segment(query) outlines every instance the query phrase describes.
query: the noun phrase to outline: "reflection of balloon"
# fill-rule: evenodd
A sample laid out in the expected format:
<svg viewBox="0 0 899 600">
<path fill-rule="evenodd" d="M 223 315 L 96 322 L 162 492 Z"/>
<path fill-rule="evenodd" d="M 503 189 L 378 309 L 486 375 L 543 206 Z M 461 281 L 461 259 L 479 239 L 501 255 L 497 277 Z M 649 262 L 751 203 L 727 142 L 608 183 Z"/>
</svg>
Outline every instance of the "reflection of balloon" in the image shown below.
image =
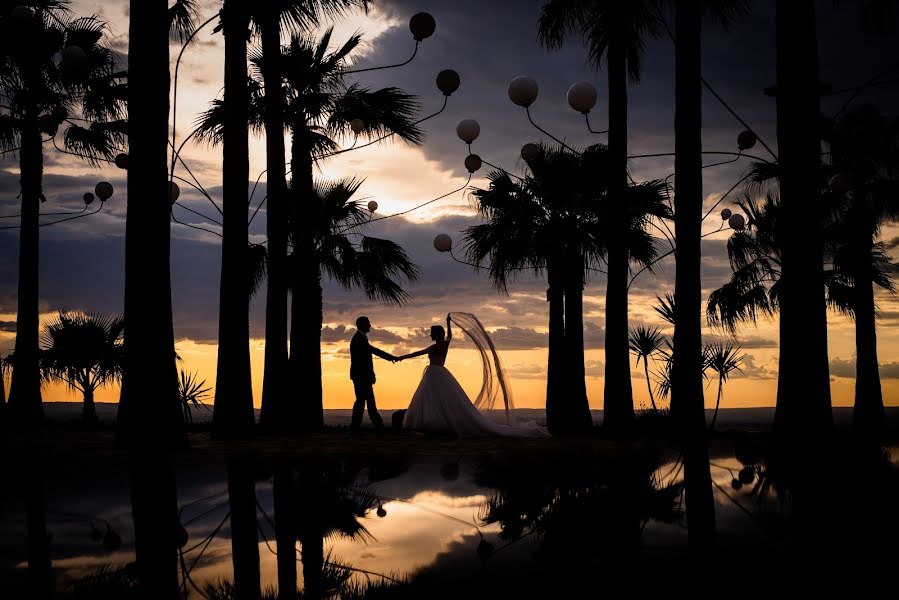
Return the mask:
<svg viewBox="0 0 899 600">
<path fill-rule="evenodd" d="M 741 481 L 739 479 L 733 478 L 731 482 L 731 485 L 732 489 L 736 490 L 740 490 L 741 489 L 743 485 Z"/>
<path fill-rule="evenodd" d="M 424 12 L 414 14 L 410 20 L 410 30 L 413 34 L 413 36 L 416 41 L 420 41 L 429 37 L 434 33 L 436 26 L 436 22 L 431 14 Z"/>
<path fill-rule="evenodd" d="M 511 81 L 508 88 L 508 95 L 514 104 L 524 107 L 528 107 L 536 100 L 539 91 L 537 83 L 535 79 L 529 76 L 518 76 Z"/>
<path fill-rule="evenodd" d="M 369 201 L 368 206 L 367 204 L 368 210 L 372 213 L 373 213 L 377 211 L 379 205 L 376 201 L 372 200 L 373 201 Z"/>
<path fill-rule="evenodd" d="M 464 164 L 469 173 L 473 173 L 480 169 L 482 165 L 482 159 L 478 155 L 474 154 L 469 154 L 465 159 Z"/>
<path fill-rule="evenodd" d="M 741 483 L 745 484 L 749 484 L 753 482 L 755 478 L 755 473 L 751 467 L 745 467 L 739 471 L 739 479 Z"/>
<path fill-rule="evenodd" d="M 737 231 L 742 231 L 745 226 L 745 221 L 744 217 L 740 214 L 733 214 L 728 218 L 728 223 L 731 228 Z"/>
<path fill-rule="evenodd" d="M 365 124 L 360 118 L 355 118 L 351 120 L 350 125 L 351 129 L 355 134 L 359 134 L 365 128 Z"/>
<path fill-rule="evenodd" d="M 437 235 L 434 239 L 433 244 L 436 250 L 440 252 L 447 252 L 451 250 L 452 244 L 452 239 L 448 234 L 442 233 Z"/>
<path fill-rule="evenodd" d="M 588 82 L 582 81 L 574 84 L 570 87 L 567 93 L 567 99 L 571 108 L 581 113 L 586 114 L 595 106 L 597 99 L 597 92 L 594 86 Z"/>
<path fill-rule="evenodd" d="M 128 167 L 128 160 L 129 156 L 125 153 L 120 153 L 115 157 L 114 162 L 118 168 L 126 170 Z"/>
<path fill-rule="evenodd" d="M 113 186 L 109 182 L 103 181 L 98 183 L 95 187 L 95 192 L 97 197 L 99 197 L 101 201 L 105 201 L 113 195 Z"/>
<path fill-rule="evenodd" d="M 83 200 L 85 204 L 85 205 L 89 205 L 94 201 L 95 197 L 93 193 L 89 192 L 88 192 L 83 195 Z"/>
<path fill-rule="evenodd" d="M 737 141 L 739 150 L 744 150 L 751 149 L 755 145 L 757 140 L 757 136 L 753 132 L 748 130 L 745 130 L 739 133 L 738 135 Z"/>
<path fill-rule="evenodd" d="M 451 69 L 447 69 L 440 72 L 437 77 L 436 82 L 438 88 L 445 96 L 449 96 L 459 88 L 460 84 L 460 77 L 458 73 Z"/>
<path fill-rule="evenodd" d="M 723 221 L 727 221 L 731 216 L 732 215 L 732 211 L 730 209 L 726 208 L 721 211 L 721 217 Z"/>
<path fill-rule="evenodd" d="M 39 196 L 39 199 L 41 203 L 43 203 L 47 201 L 47 200 L 44 194 L 42 192 Z"/>
<path fill-rule="evenodd" d="M 829 185 L 831 191 L 837 194 L 845 194 L 850 190 L 851 183 L 849 175 L 842 173 L 838 173 L 830 178 Z"/>
<path fill-rule="evenodd" d="M 491 558 L 494 553 L 494 549 L 493 545 L 482 538 L 477 547 L 477 556 L 483 560 L 487 560 Z"/>
<path fill-rule="evenodd" d="M 539 158 L 542 153 L 542 151 L 539 145 L 532 143 L 527 143 L 522 146 L 521 151 L 521 156 L 526 162 L 530 162 Z"/>
<path fill-rule="evenodd" d="M 379 505 L 378 509 L 377 509 L 376 513 L 379 518 L 383 518 L 386 517 L 387 513 L 386 509 Z"/>
<path fill-rule="evenodd" d="M 189 535 L 186 529 L 183 525 L 179 523 L 176 531 L 175 538 L 176 548 L 183 548 L 187 543 L 189 539 Z"/>
<path fill-rule="evenodd" d="M 473 119 L 464 119 L 458 123 L 456 131 L 459 138 L 467 143 L 473 142 L 480 135 L 480 127 L 478 122 Z"/>
<path fill-rule="evenodd" d="M 180 196 L 180 189 L 178 185 L 173 181 L 169 181 L 169 191 L 170 201 L 173 205 L 177 201 Z"/>
</svg>

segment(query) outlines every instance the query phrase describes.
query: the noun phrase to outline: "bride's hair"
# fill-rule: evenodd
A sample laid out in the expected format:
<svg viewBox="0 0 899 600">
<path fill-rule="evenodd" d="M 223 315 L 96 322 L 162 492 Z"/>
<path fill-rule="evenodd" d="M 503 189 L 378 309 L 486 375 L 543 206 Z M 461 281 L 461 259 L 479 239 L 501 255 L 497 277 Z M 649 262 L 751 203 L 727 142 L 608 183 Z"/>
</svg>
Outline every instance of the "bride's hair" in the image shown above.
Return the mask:
<svg viewBox="0 0 899 600">
<path fill-rule="evenodd" d="M 445 339 L 445 330 L 442 326 L 438 325 L 431 326 L 431 334 L 432 336 L 436 334 L 439 339 Z"/>
<path fill-rule="evenodd" d="M 502 392 L 506 413 L 507 423 L 510 419 L 509 410 L 513 407 L 512 390 L 507 381 L 501 361 L 492 340 L 484 327 L 475 315 L 469 313 L 451 312 L 449 316 L 451 321 L 461 329 L 468 338 L 474 343 L 478 350 L 482 360 L 483 376 L 482 387 L 473 404 L 480 410 L 490 409 L 494 407 L 498 393 Z"/>
</svg>

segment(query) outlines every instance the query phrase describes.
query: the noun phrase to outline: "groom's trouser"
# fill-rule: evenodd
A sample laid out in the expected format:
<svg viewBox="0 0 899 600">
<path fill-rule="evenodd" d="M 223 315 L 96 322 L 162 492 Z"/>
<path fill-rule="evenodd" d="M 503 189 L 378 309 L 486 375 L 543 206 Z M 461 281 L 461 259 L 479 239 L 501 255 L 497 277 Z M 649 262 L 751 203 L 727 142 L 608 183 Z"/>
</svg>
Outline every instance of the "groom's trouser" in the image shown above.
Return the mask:
<svg viewBox="0 0 899 600">
<path fill-rule="evenodd" d="M 367 403 L 370 418 L 376 429 L 383 427 L 383 420 L 379 414 L 376 406 L 374 393 L 372 384 L 358 381 L 354 381 L 354 387 L 356 398 L 352 412 L 351 429 L 358 429 L 361 425 L 364 408 Z"/>
</svg>

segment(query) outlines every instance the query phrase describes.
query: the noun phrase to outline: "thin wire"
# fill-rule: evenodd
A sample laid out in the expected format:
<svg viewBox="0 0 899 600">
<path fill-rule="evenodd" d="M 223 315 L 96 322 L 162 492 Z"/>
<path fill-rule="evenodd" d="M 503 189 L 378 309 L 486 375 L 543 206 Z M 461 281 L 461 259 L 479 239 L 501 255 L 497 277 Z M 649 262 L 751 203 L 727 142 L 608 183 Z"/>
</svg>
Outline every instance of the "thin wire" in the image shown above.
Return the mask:
<svg viewBox="0 0 899 600">
<path fill-rule="evenodd" d="M 655 258 L 635 273 L 628 284 L 627 289 L 629 289 L 639 275 L 646 271 L 651 269 L 654 265 L 663 259 L 673 254 L 677 251 L 673 246 L 671 250 Z M 723 223 L 719 229 L 700 235 L 701 239 L 715 234 L 725 230 Z"/>
<path fill-rule="evenodd" d="M 591 128 L 589 118 L 589 113 L 584 113 L 585 120 L 587 125 L 587 128 L 590 133 L 597 134 L 605 134 L 609 133 L 609 130 L 595 131 Z"/>
<path fill-rule="evenodd" d="M 749 131 L 755 135 L 757 139 L 776 161 L 779 160 L 777 156 L 765 142 L 729 105 L 712 87 L 704 77 L 700 76 L 701 83 L 708 89 L 720 104 Z M 676 39 L 667 21 L 661 13 L 657 11 L 656 16 L 661 22 L 668 35 L 672 42 L 676 46 Z"/>
<path fill-rule="evenodd" d="M 525 108 L 528 119 L 533 126 L 540 131 L 552 139 L 566 149 L 579 157 L 583 154 L 573 149 L 562 141 L 554 136 L 550 133 L 542 128 L 534 122 L 530 113 L 529 106 L 525 107 Z"/>
<path fill-rule="evenodd" d="M 267 199 L 266 195 L 260 202 L 259 204 L 254 211 L 249 220 L 247 226 L 251 225 L 257 214 Z"/>
<path fill-rule="evenodd" d="M 183 222 L 179 220 L 175 217 L 174 213 L 170 211 L 171 218 L 175 223 L 197 230 L 212 234 L 217 236 L 223 238 L 222 234 L 202 227 Z"/>
<path fill-rule="evenodd" d="M 702 218 L 701 221 L 703 221 L 719 206 L 722 201 L 742 183 L 747 179 L 753 175 L 750 173 L 745 175 L 740 179 L 710 208 Z"/>
<path fill-rule="evenodd" d="M 219 226 L 223 226 L 223 224 L 208 216 L 204 214 L 192 209 L 178 201 L 175 201 L 174 204 L 194 214 L 195 215 L 205 219 L 214 224 Z"/>
<path fill-rule="evenodd" d="M 414 50 L 411 56 L 404 62 L 391 65 L 350 70 L 343 71 L 343 75 L 350 74 L 354 74 L 379 70 L 394 68 L 403 66 L 411 62 L 415 58 L 421 40 L 416 40 Z"/>
<path fill-rule="evenodd" d="M 879 72 L 873 77 L 866 81 L 861 86 L 857 86 L 855 93 L 850 96 L 841 106 L 839 110 L 835 114 L 833 118 L 834 119 L 838 118 L 848 107 L 860 93 L 864 89 L 872 84 L 885 75 L 885 74 L 894 69 L 899 68 L 899 63 L 890 66 Z"/>
<path fill-rule="evenodd" d="M 706 155 L 724 155 L 738 157 L 731 161 L 726 161 L 719 163 L 715 163 L 708 165 L 704 165 L 703 168 L 710 167 L 733 162 L 742 157 L 758 160 L 766 163 L 767 164 L 772 164 L 772 162 L 758 156 L 744 153 L 742 150 L 740 152 L 718 151 L 702 151 L 701 154 Z M 672 156 L 677 154 L 673 152 L 666 152 L 664 153 L 654 153 L 633 155 L 629 155 L 628 159 L 646 158 Z"/>
<path fill-rule="evenodd" d="M 39 216 L 54 216 L 69 215 L 82 214 L 87 211 L 89 205 L 85 205 L 85 207 L 81 211 L 77 212 L 69 212 L 71 211 L 61 212 L 39 213 Z M 19 214 L 13 215 L 0 215 L 0 219 L 15 218 L 19 218 L 23 215 Z"/>
</svg>

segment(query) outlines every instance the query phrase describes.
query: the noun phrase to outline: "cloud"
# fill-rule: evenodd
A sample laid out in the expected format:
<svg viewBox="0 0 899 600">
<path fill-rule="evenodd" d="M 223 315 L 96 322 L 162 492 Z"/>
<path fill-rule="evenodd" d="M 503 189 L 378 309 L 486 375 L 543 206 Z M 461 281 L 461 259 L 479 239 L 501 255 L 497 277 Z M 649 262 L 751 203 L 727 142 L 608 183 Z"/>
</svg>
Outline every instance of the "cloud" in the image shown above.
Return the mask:
<svg viewBox="0 0 899 600">
<path fill-rule="evenodd" d="M 490 335 L 496 347 L 503 351 L 514 350 L 541 349 L 547 347 L 547 333 L 521 327 L 508 327 L 506 328 L 499 328 L 491 332 Z"/>
<path fill-rule="evenodd" d="M 854 359 L 848 359 L 832 358 L 829 362 L 830 375 L 833 377 L 844 378 L 855 378 L 856 374 L 855 361 Z"/>
<path fill-rule="evenodd" d="M 777 372 L 776 368 L 770 368 L 764 365 L 757 365 L 755 356 L 751 354 L 746 354 L 743 360 L 740 371 L 733 372 L 731 375 L 732 378 L 744 378 L 762 380 L 771 380 L 777 378 Z"/>
<path fill-rule="evenodd" d="M 0 321 L 0 332 L 15 333 L 16 329 L 16 321 Z"/>
</svg>

